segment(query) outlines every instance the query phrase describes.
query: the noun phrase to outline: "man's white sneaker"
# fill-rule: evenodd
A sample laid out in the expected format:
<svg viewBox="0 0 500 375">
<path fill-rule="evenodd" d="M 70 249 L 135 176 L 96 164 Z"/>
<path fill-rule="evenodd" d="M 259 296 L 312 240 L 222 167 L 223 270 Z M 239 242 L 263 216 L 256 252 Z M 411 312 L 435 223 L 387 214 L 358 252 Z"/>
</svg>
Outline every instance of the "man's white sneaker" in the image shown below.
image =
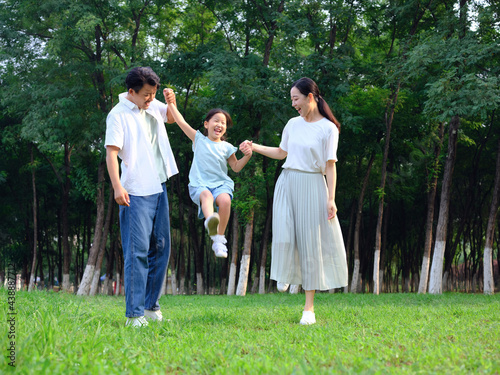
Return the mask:
<svg viewBox="0 0 500 375">
<path fill-rule="evenodd" d="M 125 325 L 126 326 L 136 327 L 137 328 L 144 327 L 148 326 L 148 323 L 144 317 L 145 316 L 143 316 L 139 317 L 127 318 Z"/>
<path fill-rule="evenodd" d="M 146 310 L 145 308 L 144 313 L 144 315 L 147 320 L 154 321 L 163 321 L 163 317 L 161 311 L 159 310 L 154 311 L 152 310 Z"/>
<path fill-rule="evenodd" d="M 310 311 L 303 311 L 303 314 L 301 319 L 300 322 L 301 325 L 309 325 L 314 324 L 316 323 L 315 314 L 314 312 Z"/>
<path fill-rule="evenodd" d="M 228 254 L 228 251 L 226 246 L 224 245 L 228 242 L 227 241 L 224 235 L 215 235 L 211 237 L 213 241 L 212 248 L 214 252 L 216 257 L 223 258 L 227 258 Z"/>
<path fill-rule="evenodd" d="M 210 237 L 217 235 L 217 232 L 220 219 L 218 213 L 214 213 L 206 219 L 204 225 Z"/>
<path fill-rule="evenodd" d="M 286 292 L 288 290 L 289 284 L 285 283 L 278 282 L 277 284 L 277 288 L 279 292 Z"/>
</svg>

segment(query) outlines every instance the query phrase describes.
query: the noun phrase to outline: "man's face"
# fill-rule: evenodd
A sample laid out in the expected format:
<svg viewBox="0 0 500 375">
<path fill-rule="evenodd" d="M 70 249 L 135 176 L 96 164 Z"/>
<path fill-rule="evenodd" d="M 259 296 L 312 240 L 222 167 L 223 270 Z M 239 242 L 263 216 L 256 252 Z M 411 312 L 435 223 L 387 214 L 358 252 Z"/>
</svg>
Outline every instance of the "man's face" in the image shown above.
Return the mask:
<svg viewBox="0 0 500 375">
<path fill-rule="evenodd" d="M 150 104 L 155 97 L 157 89 L 156 86 L 152 86 L 146 83 L 137 93 L 133 89 L 129 89 L 127 98 L 139 107 L 139 108 L 144 110 L 148 109 Z"/>
</svg>

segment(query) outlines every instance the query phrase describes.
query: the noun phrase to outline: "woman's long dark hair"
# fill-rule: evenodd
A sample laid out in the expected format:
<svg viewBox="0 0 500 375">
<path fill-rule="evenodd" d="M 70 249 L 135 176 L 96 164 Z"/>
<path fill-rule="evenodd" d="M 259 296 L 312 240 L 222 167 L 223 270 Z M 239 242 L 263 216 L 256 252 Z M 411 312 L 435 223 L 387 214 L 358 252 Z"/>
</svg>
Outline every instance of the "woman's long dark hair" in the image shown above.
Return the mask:
<svg viewBox="0 0 500 375">
<path fill-rule="evenodd" d="M 317 103 L 320 114 L 335 124 L 340 132 L 340 122 L 336 119 L 327 103 L 321 96 L 317 84 L 311 79 L 307 77 L 303 77 L 296 81 L 292 84 L 292 88 L 295 87 L 304 95 L 306 96 L 311 92 Z"/>
</svg>

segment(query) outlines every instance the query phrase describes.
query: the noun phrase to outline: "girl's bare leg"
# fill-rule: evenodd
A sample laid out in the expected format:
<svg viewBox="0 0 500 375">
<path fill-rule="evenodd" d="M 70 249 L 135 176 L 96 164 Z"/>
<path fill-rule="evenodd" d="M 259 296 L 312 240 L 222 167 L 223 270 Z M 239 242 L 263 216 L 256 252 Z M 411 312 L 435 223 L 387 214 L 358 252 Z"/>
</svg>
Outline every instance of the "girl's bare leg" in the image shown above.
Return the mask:
<svg viewBox="0 0 500 375">
<path fill-rule="evenodd" d="M 214 212 L 214 210 L 213 205 L 214 201 L 212 193 L 208 190 L 204 190 L 200 195 L 200 200 L 202 211 L 204 215 L 205 219 L 211 216 Z"/>
<path fill-rule="evenodd" d="M 216 203 L 219 209 L 218 213 L 219 213 L 220 218 L 218 230 L 218 235 L 224 235 L 229 219 L 230 215 L 231 205 L 231 200 L 230 195 L 226 193 L 222 193 L 216 198 Z"/>
</svg>

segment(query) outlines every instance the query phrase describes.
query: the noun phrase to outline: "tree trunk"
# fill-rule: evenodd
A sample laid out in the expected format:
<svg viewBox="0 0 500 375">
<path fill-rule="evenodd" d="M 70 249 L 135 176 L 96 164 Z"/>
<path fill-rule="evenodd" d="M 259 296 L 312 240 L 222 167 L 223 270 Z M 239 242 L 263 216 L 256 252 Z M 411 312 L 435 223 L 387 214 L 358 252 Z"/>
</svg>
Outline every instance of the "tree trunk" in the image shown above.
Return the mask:
<svg viewBox="0 0 500 375">
<path fill-rule="evenodd" d="M 492 263 L 494 233 L 495 229 L 496 215 L 498 211 L 498 203 L 500 191 L 500 140 L 499 138 L 498 145 L 495 179 L 489 216 L 486 233 L 486 234 L 483 264 L 484 272 L 484 293 L 489 295 L 494 294 L 495 289 L 493 273 L 493 261 Z"/>
<path fill-rule="evenodd" d="M 37 251 L 38 243 L 37 234 L 38 230 L 37 211 L 37 202 L 36 185 L 36 181 L 34 165 L 33 147 L 30 143 L 31 172 L 32 180 L 33 204 L 33 256 L 30 279 L 28 289 L 29 292 L 33 290 L 35 279 L 35 271 L 37 264 Z"/>
<path fill-rule="evenodd" d="M 176 266 L 175 262 L 171 261 L 169 267 L 170 265 L 171 273 L 171 283 L 172 295 L 177 295 L 177 285 L 176 270 Z M 181 247 L 180 248 L 180 243 L 181 242 L 176 239 L 176 231 L 172 231 L 172 246 L 174 246 L 174 244 L 179 243 L 179 252 L 183 251 Z M 180 221 L 182 221 L 182 217 L 181 215 Z"/>
<path fill-rule="evenodd" d="M 386 128 L 384 152 L 381 174 L 381 181 L 379 189 L 380 196 L 379 201 L 378 215 L 375 239 L 374 268 L 373 269 L 373 293 L 378 295 L 380 291 L 380 277 L 379 273 L 381 245 L 382 229 L 384 206 L 385 187 L 386 181 L 388 157 L 391 132 L 395 108 L 397 103 L 400 85 L 399 81 L 393 92 L 391 102 L 387 108 L 385 115 Z"/>
<path fill-rule="evenodd" d="M 270 16 L 273 17 L 268 28 L 268 36 L 267 40 L 265 44 L 265 48 L 263 60 L 263 65 L 267 67 L 269 63 L 270 56 L 273 43 L 278 25 L 276 18 L 274 18 L 274 11 L 272 11 L 273 14 Z M 281 14 L 283 12 L 285 0 L 281 0 L 276 12 Z M 267 24 L 267 20 L 264 20 L 264 23 Z M 261 8 L 258 4 L 259 10 Z"/>
<path fill-rule="evenodd" d="M 69 228 L 68 211 L 70 187 L 70 168 L 71 170 L 70 161 L 71 151 L 68 143 L 66 142 L 64 146 L 65 151 L 64 154 L 64 168 L 65 172 L 64 181 L 62 189 L 62 205 L 61 209 L 62 233 L 63 257 L 63 274 L 62 291 L 70 291 L 70 271 L 71 253 L 69 239 Z"/>
<path fill-rule="evenodd" d="M 203 234 L 201 244 L 198 240 L 198 232 L 196 228 L 195 221 L 196 216 L 197 218 L 197 212 L 191 204 L 190 208 L 189 223 L 191 236 L 190 237 L 193 248 L 194 249 L 195 261 L 196 286 L 198 295 L 204 295 L 203 274 L 203 259 L 204 247 Z"/>
<path fill-rule="evenodd" d="M 427 293 L 429 275 L 430 261 L 433 237 L 433 227 L 435 206 L 435 202 L 437 190 L 439 158 L 444 137 L 444 124 L 441 122 L 439 129 L 439 140 L 435 147 L 434 157 L 434 161 L 429 174 L 433 175 L 427 196 L 428 205 L 427 210 L 426 227 L 424 251 L 420 275 L 420 280 L 418 293 Z"/>
<path fill-rule="evenodd" d="M 94 239 L 89 252 L 89 256 L 85 270 L 79 287 L 76 295 L 87 295 L 89 294 L 93 278 L 97 259 L 101 245 L 102 234 L 103 230 L 105 206 L 104 193 L 105 188 L 104 184 L 105 180 L 105 164 L 101 162 L 98 168 L 98 192 L 96 197 L 97 213 L 94 234 Z"/>
<path fill-rule="evenodd" d="M 358 293 L 359 291 L 358 285 L 359 285 L 360 264 L 359 245 L 360 232 L 361 228 L 361 223 L 363 208 L 364 196 L 368 183 L 369 178 L 375 157 L 375 152 L 372 152 L 367 168 L 358 200 L 358 205 L 356 215 L 356 222 L 354 232 L 354 265 L 351 283 L 351 293 Z"/>
<path fill-rule="evenodd" d="M 268 205 L 263 237 L 262 237 L 260 269 L 259 274 L 259 294 L 265 294 L 266 269 L 267 255 L 269 236 L 270 230 L 272 223 L 272 199 Z"/>
<path fill-rule="evenodd" d="M 227 295 L 234 295 L 235 293 L 236 276 L 237 270 L 238 253 L 239 231 L 239 224 L 238 215 L 235 210 L 233 218 L 232 233 L 231 259 L 227 293 Z"/>
<path fill-rule="evenodd" d="M 100 247 L 94 271 L 94 274 L 90 290 L 89 295 L 93 296 L 97 293 L 100 277 L 101 270 L 107 242 L 109 231 L 110 233 L 110 225 L 113 219 L 115 207 L 114 200 L 114 189 L 110 186 L 108 201 L 108 208 L 104 225 L 103 233 Z"/>
<path fill-rule="evenodd" d="M 436 234 L 436 239 L 430 277 L 429 289 L 429 293 L 434 294 L 442 294 L 443 265 L 448 223 L 448 218 L 451 190 L 451 185 L 453 172 L 456 156 L 456 152 L 458 133 L 458 129 L 460 124 L 460 120 L 459 116 L 453 116 L 450 122 L 449 133 L 448 153 L 445 165 L 440 203 L 440 208 Z"/>
<path fill-rule="evenodd" d="M 249 271 L 250 260 L 252 241 L 254 219 L 254 212 L 253 207 L 249 214 L 248 221 L 246 225 L 244 245 L 240 267 L 239 279 L 237 288 L 236 295 L 245 297 L 246 293 Z"/>
<path fill-rule="evenodd" d="M 115 274 L 115 286 L 114 295 L 116 296 L 120 295 L 120 284 L 121 286 L 120 274 L 121 273 L 117 272 Z"/>
</svg>

